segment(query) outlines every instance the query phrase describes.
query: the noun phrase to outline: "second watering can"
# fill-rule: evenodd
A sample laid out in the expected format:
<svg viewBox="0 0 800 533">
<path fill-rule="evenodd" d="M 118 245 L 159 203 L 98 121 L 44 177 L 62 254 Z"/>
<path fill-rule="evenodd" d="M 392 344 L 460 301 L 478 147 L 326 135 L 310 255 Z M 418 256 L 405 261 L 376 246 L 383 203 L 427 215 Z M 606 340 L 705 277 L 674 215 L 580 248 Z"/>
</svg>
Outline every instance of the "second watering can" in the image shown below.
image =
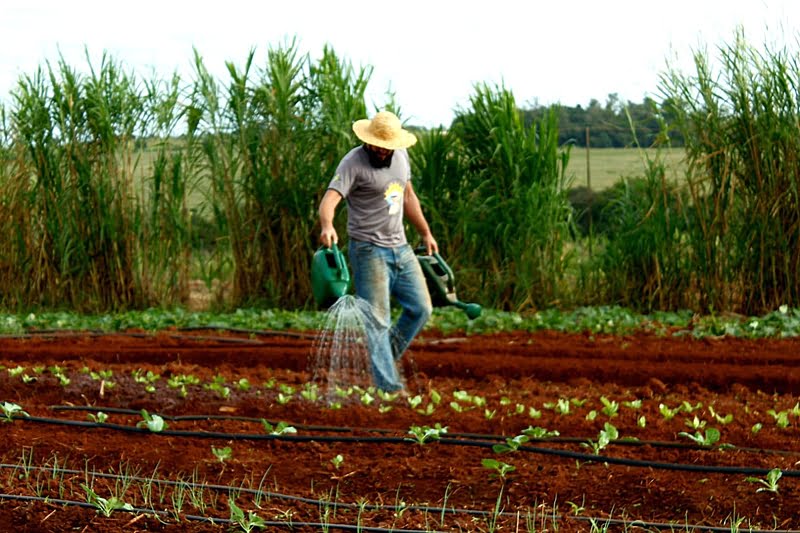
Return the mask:
<svg viewBox="0 0 800 533">
<path fill-rule="evenodd" d="M 311 266 L 311 282 L 314 299 L 318 307 L 326 309 L 332 305 L 341 297 L 349 292 L 351 284 L 350 274 L 344 256 L 335 242 L 331 248 L 321 247 L 314 253 Z"/>
</svg>

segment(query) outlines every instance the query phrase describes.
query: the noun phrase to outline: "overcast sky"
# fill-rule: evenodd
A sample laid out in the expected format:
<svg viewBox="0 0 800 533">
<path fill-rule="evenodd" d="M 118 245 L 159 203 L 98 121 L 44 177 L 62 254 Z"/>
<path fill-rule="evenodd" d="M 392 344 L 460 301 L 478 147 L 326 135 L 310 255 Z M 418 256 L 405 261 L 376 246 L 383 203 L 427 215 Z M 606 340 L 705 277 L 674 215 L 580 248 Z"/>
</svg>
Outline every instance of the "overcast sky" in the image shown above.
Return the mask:
<svg viewBox="0 0 800 533">
<path fill-rule="evenodd" d="M 797 50 L 800 7 L 798 0 L 580 0 L 564 1 L 486 0 L 411 0 L 390 2 L 359 0 L 204 1 L 164 0 L 0 0 L 0 97 L 5 101 L 19 77 L 58 57 L 59 49 L 71 67 L 85 68 L 84 48 L 97 63 L 104 50 L 130 69 L 148 76 L 154 71 L 166 77 L 176 70 L 186 80 L 192 79 L 192 49 L 197 47 L 207 68 L 220 79 L 226 79 L 225 60 L 242 65 L 250 49 L 255 48 L 257 65 L 265 62 L 267 49 L 297 38 L 301 51 L 317 59 L 326 43 L 353 65 L 374 67 L 368 95 L 369 110 L 384 103 L 386 90 L 394 90 L 405 121 L 424 126 L 449 125 L 457 108 L 466 108 L 475 83 L 503 84 L 522 106 L 536 102 L 586 106 L 592 98 L 604 103 L 609 93 L 617 93 L 622 100 L 641 102 L 645 96 L 658 97 L 658 80 L 668 61 L 683 70 L 690 70 L 692 51 L 731 42 L 737 26 L 742 25 L 750 45 L 775 44 Z"/>
</svg>

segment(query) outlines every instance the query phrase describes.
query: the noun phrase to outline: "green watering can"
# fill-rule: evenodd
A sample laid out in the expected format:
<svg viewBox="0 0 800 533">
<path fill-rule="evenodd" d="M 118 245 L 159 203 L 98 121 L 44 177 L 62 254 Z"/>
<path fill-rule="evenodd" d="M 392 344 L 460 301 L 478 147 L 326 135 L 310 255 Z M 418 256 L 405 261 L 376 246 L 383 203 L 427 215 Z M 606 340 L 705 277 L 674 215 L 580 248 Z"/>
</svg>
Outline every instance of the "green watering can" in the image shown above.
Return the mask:
<svg viewBox="0 0 800 533">
<path fill-rule="evenodd" d="M 332 305 L 341 297 L 348 293 L 351 285 L 350 274 L 344 256 L 335 242 L 331 248 L 321 247 L 314 253 L 311 266 L 311 280 L 313 297 L 318 307 L 326 309 Z"/>
<path fill-rule="evenodd" d="M 451 305 L 462 309 L 470 320 L 480 316 L 482 309 L 480 305 L 475 303 L 466 303 L 459 301 L 456 295 L 453 271 L 441 256 L 436 252 L 429 256 L 424 248 L 417 248 L 415 251 L 424 275 L 434 306 L 446 306 Z"/>
</svg>

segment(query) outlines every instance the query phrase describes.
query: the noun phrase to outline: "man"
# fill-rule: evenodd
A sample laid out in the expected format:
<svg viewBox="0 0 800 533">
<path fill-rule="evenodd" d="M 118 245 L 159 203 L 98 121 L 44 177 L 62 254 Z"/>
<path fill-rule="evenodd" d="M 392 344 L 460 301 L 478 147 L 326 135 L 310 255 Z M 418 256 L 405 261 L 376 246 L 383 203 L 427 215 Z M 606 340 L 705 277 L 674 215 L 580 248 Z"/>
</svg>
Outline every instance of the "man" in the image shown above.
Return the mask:
<svg viewBox="0 0 800 533">
<path fill-rule="evenodd" d="M 330 247 L 339 240 L 333 225 L 335 210 L 342 198 L 346 198 L 348 209 L 349 256 L 356 295 L 370 303 L 374 317 L 367 324 L 367 338 L 375 387 L 388 392 L 402 391 L 404 387 L 395 364 L 430 317 L 432 305 L 424 276 L 413 249 L 407 242 L 403 222 L 404 214 L 417 231 L 428 254 L 438 251 L 438 245 L 431 232 L 411 183 L 410 163 L 407 148 L 416 143 L 416 136 L 403 128 L 397 115 L 383 110 L 370 119 L 357 120 L 353 125 L 353 131 L 364 144 L 351 150 L 341 161 L 319 207 L 322 246 Z M 393 296 L 403 309 L 396 324 L 391 323 L 390 301 Z"/>
</svg>

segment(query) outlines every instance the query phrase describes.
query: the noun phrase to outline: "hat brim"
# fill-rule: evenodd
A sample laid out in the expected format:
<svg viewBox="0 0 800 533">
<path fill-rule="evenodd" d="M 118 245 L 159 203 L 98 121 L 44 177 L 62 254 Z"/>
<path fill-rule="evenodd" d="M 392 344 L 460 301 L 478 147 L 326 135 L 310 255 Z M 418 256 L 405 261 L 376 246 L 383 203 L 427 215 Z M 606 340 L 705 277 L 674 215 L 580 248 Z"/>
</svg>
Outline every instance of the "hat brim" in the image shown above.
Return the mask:
<svg viewBox="0 0 800 533">
<path fill-rule="evenodd" d="M 352 128 L 357 137 L 362 141 L 368 144 L 391 150 L 406 148 L 413 146 L 418 141 L 414 134 L 403 129 L 399 130 L 392 139 L 385 139 L 374 136 L 369 129 L 371 120 L 366 119 L 354 121 Z"/>
</svg>

